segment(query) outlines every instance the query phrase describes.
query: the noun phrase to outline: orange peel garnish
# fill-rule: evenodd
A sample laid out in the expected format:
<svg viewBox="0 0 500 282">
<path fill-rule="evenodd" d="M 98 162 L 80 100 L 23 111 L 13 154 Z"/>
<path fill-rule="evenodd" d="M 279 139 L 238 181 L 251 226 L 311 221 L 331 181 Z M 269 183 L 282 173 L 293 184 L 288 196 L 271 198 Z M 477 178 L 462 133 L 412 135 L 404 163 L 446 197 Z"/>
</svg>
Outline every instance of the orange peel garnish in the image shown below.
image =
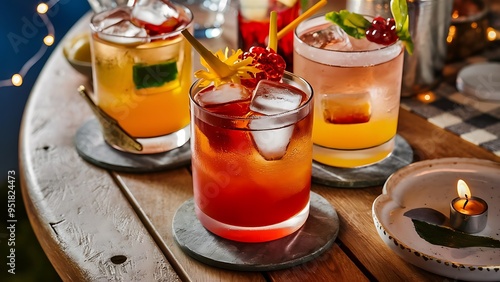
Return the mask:
<svg viewBox="0 0 500 282">
<path fill-rule="evenodd" d="M 200 62 L 207 70 L 199 70 L 194 73 L 195 77 L 200 79 L 200 86 L 205 87 L 214 84 L 216 87 L 222 84 L 231 83 L 241 84 L 241 79 L 250 79 L 254 77 L 256 73 L 263 72 L 251 64 L 254 62 L 252 56 L 241 61 L 240 56 L 244 52 L 240 49 L 236 50 L 231 50 L 231 55 L 228 56 L 229 51 L 227 47 L 223 53 L 222 50 L 218 50 L 214 55 L 225 64 L 227 65 L 230 71 L 227 75 L 222 77 L 207 63 L 203 57 L 200 58 Z"/>
</svg>

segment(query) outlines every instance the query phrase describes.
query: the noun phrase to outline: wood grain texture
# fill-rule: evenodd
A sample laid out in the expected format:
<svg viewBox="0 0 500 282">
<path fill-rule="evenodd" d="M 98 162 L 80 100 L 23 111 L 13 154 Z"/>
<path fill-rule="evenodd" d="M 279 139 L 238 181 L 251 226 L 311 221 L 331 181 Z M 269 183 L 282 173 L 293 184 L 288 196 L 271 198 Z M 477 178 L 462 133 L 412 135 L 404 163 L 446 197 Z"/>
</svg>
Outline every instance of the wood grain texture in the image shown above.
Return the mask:
<svg viewBox="0 0 500 282">
<path fill-rule="evenodd" d="M 438 276 L 421 270 L 407 263 L 401 259 L 386 246 L 377 233 L 372 219 L 371 210 L 372 203 L 381 192 L 381 187 L 375 187 L 360 189 L 345 189 L 319 186 L 315 185 L 312 190 L 329 200 L 336 208 L 340 219 L 341 231 L 339 234 L 339 240 L 345 248 L 349 250 L 351 259 L 359 261 L 371 276 L 378 281 L 442 281 L 443 277 Z"/>
<path fill-rule="evenodd" d="M 23 197 L 32 226 L 44 250 L 62 279 L 68 281 L 178 281 L 179 278 L 146 229 L 108 173 L 85 162 L 78 156 L 73 144 L 73 137 L 76 130 L 91 113 L 76 92 L 78 85 L 86 82 L 85 78 L 70 68 L 61 55 L 62 48 L 58 47 L 50 58 L 39 77 L 28 102 L 23 119 L 20 138 L 20 171 Z M 87 25 L 88 17 L 81 20 L 68 36 L 73 35 Z"/>
<path fill-rule="evenodd" d="M 359 282 L 370 281 L 336 243 L 329 252 L 325 253 L 314 260 L 292 268 L 268 273 L 268 276 L 271 281 L 301 282 L 306 281 L 324 282 L 337 281 L 354 281 Z"/>
<path fill-rule="evenodd" d="M 184 253 L 176 243 L 173 237 L 172 230 L 172 223 L 175 212 L 182 204 L 193 196 L 191 175 L 187 169 L 180 169 L 163 173 L 149 174 L 145 175 L 135 174 L 115 174 L 125 193 L 136 200 L 140 210 L 137 211 L 144 214 L 159 235 L 159 243 L 171 262 L 176 264 L 178 273 L 187 281 L 265 281 L 263 276 L 258 272 L 249 273 L 225 270 L 208 266 L 193 259 Z"/>
</svg>

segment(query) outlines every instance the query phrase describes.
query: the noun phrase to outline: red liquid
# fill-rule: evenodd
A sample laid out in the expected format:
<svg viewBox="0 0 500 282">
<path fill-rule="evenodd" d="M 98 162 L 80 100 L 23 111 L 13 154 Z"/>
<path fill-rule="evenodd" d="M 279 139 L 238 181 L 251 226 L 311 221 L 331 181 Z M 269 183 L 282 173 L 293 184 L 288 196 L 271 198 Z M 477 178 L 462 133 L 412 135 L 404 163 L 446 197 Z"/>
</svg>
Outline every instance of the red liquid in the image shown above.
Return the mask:
<svg viewBox="0 0 500 282">
<path fill-rule="evenodd" d="M 253 21 L 246 19 L 238 12 L 238 23 L 239 27 L 238 38 L 238 44 L 239 48 L 245 51 L 254 46 L 266 47 L 267 45 L 266 39 L 269 33 L 269 18 L 265 21 Z M 298 17 L 300 9 L 300 1 L 298 1 L 291 7 L 287 7 L 274 0 L 270 0 L 269 13 L 273 10 L 277 12 L 277 30 L 279 31 L 296 18 Z M 293 31 L 291 31 L 281 39 L 278 42 L 278 48 L 277 53 L 281 55 L 285 60 L 287 65 L 285 70 L 292 71 L 293 69 Z"/>
<path fill-rule="evenodd" d="M 279 160 L 265 160 L 257 149 L 249 129 L 247 129 L 248 120 L 237 120 L 232 118 L 218 119 L 211 115 L 194 110 L 192 116 L 193 123 L 192 146 L 192 168 L 195 203 L 202 213 L 218 222 L 239 227 L 261 227 L 280 223 L 295 216 L 306 208 L 309 202 L 312 151 L 311 142 L 312 112 L 296 123 L 285 155 Z M 244 116 L 249 113 L 249 101 L 205 108 L 210 112 L 227 115 Z M 276 230 L 264 235 L 256 231 L 240 241 L 263 241 L 263 238 L 276 238 L 288 235 L 285 230 Z M 221 236 L 236 240 L 232 231 L 227 229 L 220 232 L 211 231 Z"/>
</svg>

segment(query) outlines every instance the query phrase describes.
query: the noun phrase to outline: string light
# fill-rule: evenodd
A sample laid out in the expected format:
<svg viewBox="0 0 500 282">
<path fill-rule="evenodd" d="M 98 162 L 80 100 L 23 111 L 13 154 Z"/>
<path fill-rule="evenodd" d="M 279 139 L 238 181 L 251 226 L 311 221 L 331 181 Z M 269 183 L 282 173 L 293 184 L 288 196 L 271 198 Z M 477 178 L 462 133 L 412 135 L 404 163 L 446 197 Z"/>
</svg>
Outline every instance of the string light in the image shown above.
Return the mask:
<svg viewBox="0 0 500 282">
<path fill-rule="evenodd" d="M 52 46 L 55 42 L 55 38 L 54 36 L 55 32 L 54 27 L 49 19 L 46 14 L 49 9 L 59 2 L 59 0 L 51 0 L 46 3 L 41 3 L 37 5 L 36 10 L 39 16 L 42 20 L 47 28 L 48 34 L 43 39 L 43 43 L 40 48 L 23 66 L 19 72 L 12 75 L 11 79 L 0 80 L 0 87 L 11 86 L 21 86 L 23 82 L 23 78 L 35 63 L 39 61 L 46 51 L 48 46 Z"/>
<path fill-rule="evenodd" d="M 40 3 L 37 7 L 37 12 L 40 14 L 45 14 L 48 10 L 49 8 L 47 4 L 45 3 Z"/>
<path fill-rule="evenodd" d="M 46 35 L 48 36 L 44 37 L 43 42 L 46 44 L 44 45 L 51 46 L 54 42 L 54 36 L 50 35 Z"/>
<path fill-rule="evenodd" d="M 19 74 L 14 74 L 11 79 L 12 83 L 14 86 L 18 86 L 22 85 L 23 80 L 21 75 Z"/>
</svg>

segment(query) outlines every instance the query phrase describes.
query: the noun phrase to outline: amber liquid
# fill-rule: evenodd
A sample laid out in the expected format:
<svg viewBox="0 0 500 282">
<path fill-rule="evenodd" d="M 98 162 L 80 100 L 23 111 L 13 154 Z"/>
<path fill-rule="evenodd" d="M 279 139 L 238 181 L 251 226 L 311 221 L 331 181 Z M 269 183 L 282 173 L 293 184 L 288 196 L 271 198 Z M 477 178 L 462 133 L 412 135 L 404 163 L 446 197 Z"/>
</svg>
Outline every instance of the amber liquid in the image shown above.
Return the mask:
<svg viewBox="0 0 500 282">
<path fill-rule="evenodd" d="M 121 127 L 133 137 L 144 138 L 162 136 L 184 128 L 189 124 L 189 90 L 192 73 L 191 48 L 181 35 L 165 40 L 160 40 L 138 45 L 121 45 L 100 39 L 98 34 L 93 34 L 92 49 L 95 60 L 93 64 L 95 90 L 98 106 L 118 122 Z M 173 80 L 158 86 L 138 89 L 133 79 L 133 68 L 137 65 L 152 66 L 173 61 L 177 66 L 177 77 Z"/>
<path fill-rule="evenodd" d="M 232 120 L 211 118 L 211 114 L 193 113 L 191 117 L 194 123 L 192 135 L 192 168 L 195 203 L 204 215 L 220 223 L 240 227 L 259 227 L 277 224 L 292 218 L 307 207 L 309 202 L 312 152 L 311 141 L 312 113 L 295 123 L 293 133 L 284 156 L 278 160 L 266 160 L 259 152 L 252 138 L 251 132 L 247 127 L 248 120 Z M 249 101 L 218 106 L 204 109 L 212 113 L 241 117 L 249 113 Z M 257 233 L 245 237 L 242 241 L 260 241 L 264 238 L 284 237 L 283 230 L 276 230 L 274 234 L 261 234 Z M 234 239 L 234 232 L 230 229 L 215 233 L 225 238 Z M 234 123 L 233 127 L 227 126 Z"/>
</svg>

